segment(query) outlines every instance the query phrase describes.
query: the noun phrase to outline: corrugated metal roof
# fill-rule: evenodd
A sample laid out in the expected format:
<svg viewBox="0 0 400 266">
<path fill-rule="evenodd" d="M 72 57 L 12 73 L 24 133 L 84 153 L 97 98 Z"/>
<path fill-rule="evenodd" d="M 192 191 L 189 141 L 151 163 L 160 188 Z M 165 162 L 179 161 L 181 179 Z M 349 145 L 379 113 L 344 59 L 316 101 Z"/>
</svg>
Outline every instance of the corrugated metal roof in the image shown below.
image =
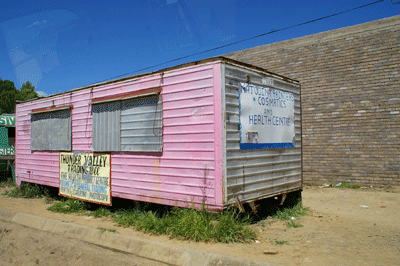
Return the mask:
<svg viewBox="0 0 400 266">
<path fill-rule="evenodd" d="M 155 71 L 136 74 L 125 77 L 110 80 L 92 84 L 90 85 L 77 88 L 67 91 L 50 95 L 45 97 L 38 98 L 25 101 L 26 102 L 35 101 L 39 99 L 51 97 L 58 95 L 60 95 L 71 92 L 100 86 L 113 83 L 121 82 L 123 81 L 136 79 L 145 76 L 154 74 L 161 73 L 173 70 L 206 63 L 210 62 L 219 61 L 225 62 L 233 64 L 254 70 L 263 72 L 289 82 L 298 83 L 298 81 L 293 79 L 288 78 L 284 76 L 274 73 L 262 68 L 245 63 L 221 56 L 217 56 L 219 57 L 214 57 L 192 62 L 179 65 Z"/>
</svg>

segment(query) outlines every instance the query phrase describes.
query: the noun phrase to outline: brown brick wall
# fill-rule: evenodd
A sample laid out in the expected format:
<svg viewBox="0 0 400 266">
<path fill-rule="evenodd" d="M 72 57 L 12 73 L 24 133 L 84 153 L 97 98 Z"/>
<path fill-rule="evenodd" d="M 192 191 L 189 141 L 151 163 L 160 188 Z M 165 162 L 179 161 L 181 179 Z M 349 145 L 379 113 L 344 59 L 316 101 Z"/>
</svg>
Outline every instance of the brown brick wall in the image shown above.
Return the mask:
<svg viewBox="0 0 400 266">
<path fill-rule="evenodd" d="M 303 165 L 303 176 L 305 183 L 315 183 L 348 181 L 353 184 L 380 186 L 385 185 L 400 185 L 400 19 L 400 15 L 389 18 L 349 27 L 240 51 L 225 56 L 265 68 L 273 72 L 299 80 L 302 87 Z"/>
</svg>

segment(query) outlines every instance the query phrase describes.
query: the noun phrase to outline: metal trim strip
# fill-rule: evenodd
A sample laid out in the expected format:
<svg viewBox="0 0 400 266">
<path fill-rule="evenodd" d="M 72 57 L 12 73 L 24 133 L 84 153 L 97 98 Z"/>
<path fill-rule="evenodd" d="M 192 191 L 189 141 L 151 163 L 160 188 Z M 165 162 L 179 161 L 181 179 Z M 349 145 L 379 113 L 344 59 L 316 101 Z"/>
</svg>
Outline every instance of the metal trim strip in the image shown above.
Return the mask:
<svg viewBox="0 0 400 266">
<path fill-rule="evenodd" d="M 157 88 L 145 89 L 136 91 L 117 94 L 101 97 L 96 98 L 92 99 L 91 104 L 103 103 L 108 102 L 122 100 L 126 100 L 134 98 L 142 97 L 147 96 L 160 94 L 162 90 L 160 87 L 155 87 Z"/>
</svg>

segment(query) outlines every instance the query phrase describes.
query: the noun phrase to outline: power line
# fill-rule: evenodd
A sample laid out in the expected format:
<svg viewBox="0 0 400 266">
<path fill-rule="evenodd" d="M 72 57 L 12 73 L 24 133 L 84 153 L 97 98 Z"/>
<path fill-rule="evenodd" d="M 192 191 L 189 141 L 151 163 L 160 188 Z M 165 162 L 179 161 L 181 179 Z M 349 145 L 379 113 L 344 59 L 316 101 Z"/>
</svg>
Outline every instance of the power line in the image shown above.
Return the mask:
<svg viewBox="0 0 400 266">
<path fill-rule="evenodd" d="M 311 20 L 301 23 L 271 31 L 251 37 L 234 42 L 224 45 L 213 48 L 199 52 L 184 56 L 171 60 L 151 66 L 145 68 L 139 69 L 135 71 L 116 76 L 110 79 L 114 79 L 140 72 L 160 66 L 178 61 L 184 59 L 195 56 L 225 48 L 234 45 L 251 40 L 275 33 L 279 32 L 293 28 L 305 25 L 319 21 L 329 18 L 337 16 L 354 11 L 360 9 L 385 1 L 386 0 L 380 0 L 373 2 L 343 11 L 326 16 Z M 102 82 L 107 80 L 103 80 Z M 394 4 L 400 3 L 399 2 Z"/>
</svg>

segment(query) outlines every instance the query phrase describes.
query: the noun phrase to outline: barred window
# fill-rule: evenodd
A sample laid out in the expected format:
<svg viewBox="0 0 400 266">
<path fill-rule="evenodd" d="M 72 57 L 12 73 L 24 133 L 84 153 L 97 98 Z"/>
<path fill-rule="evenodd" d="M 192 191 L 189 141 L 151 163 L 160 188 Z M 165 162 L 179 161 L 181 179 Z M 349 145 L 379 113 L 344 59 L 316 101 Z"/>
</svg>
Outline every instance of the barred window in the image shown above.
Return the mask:
<svg viewBox="0 0 400 266">
<path fill-rule="evenodd" d="M 38 150 L 71 151 L 71 109 L 65 109 L 63 110 L 58 110 L 47 112 L 39 113 L 35 113 L 31 114 L 31 150 Z"/>
</svg>

